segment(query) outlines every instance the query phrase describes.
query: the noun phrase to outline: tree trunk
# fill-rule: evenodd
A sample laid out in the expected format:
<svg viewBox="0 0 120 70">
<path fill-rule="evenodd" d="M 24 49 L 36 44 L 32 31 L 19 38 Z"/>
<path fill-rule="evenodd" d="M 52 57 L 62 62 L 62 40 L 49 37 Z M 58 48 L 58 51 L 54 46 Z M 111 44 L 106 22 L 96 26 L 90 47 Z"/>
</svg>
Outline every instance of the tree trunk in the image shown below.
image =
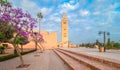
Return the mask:
<svg viewBox="0 0 120 70">
<path fill-rule="evenodd" d="M 16 50 L 21 62 L 21 65 L 19 66 L 23 67 L 24 65 L 24 61 L 20 52 L 20 51 L 19 47 L 15 44 L 16 39 L 18 35 L 19 34 L 17 34 L 14 39 L 14 43 L 13 43 L 15 50 Z"/>
<path fill-rule="evenodd" d="M 35 50 L 37 50 L 37 42 L 35 40 Z"/>
<path fill-rule="evenodd" d="M 14 54 L 17 54 L 17 52 L 15 48 L 14 49 Z"/>
<path fill-rule="evenodd" d="M 37 41 L 37 37 L 36 36 L 34 41 L 35 43 L 35 50 L 37 50 L 37 45 L 38 45 Z"/>
<path fill-rule="evenodd" d="M 23 52 L 23 45 L 21 45 L 21 52 Z"/>
<path fill-rule="evenodd" d="M 40 44 L 39 48 L 41 45 L 41 48 L 44 52 L 44 48 L 42 44 L 40 43 L 38 44 Z"/>
<path fill-rule="evenodd" d="M 42 47 L 38 44 L 39 49 L 41 49 L 42 51 Z"/>
</svg>

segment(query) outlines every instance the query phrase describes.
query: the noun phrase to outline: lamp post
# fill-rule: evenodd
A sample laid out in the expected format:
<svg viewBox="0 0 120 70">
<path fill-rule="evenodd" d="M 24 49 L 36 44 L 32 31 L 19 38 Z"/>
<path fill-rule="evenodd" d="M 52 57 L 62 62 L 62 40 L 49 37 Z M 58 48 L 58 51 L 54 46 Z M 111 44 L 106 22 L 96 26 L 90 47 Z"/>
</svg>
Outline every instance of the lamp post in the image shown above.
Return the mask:
<svg viewBox="0 0 120 70">
<path fill-rule="evenodd" d="M 103 31 L 99 31 L 99 35 L 103 34 L 104 40 L 104 46 L 103 44 L 104 48 L 105 49 L 106 43 L 106 34 L 109 35 L 111 34 L 108 32 Z M 105 51 L 105 50 L 104 50 L 104 51 Z"/>
</svg>

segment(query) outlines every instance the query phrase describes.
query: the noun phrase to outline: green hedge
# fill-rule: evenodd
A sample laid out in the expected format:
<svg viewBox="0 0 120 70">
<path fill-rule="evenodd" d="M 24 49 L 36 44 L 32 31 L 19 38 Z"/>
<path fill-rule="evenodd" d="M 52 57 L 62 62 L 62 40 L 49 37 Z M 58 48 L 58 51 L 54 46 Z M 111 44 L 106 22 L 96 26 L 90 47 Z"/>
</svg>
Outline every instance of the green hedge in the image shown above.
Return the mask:
<svg viewBox="0 0 120 70">
<path fill-rule="evenodd" d="M 5 49 L 5 47 L 4 46 L 0 46 L 0 54 L 3 54 Z"/>
<path fill-rule="evenodd" d="M 0 62 L 3 61 L 17 57 L 19 56 L 16 54 L 8 54 L 10 55 L 2 56 L 0 58 Z M 24 55 L 28 53 L 36 51 L 37 50 L 32 50 L 28 51 L 22 53 L 20 54 Z"/>
</svg>

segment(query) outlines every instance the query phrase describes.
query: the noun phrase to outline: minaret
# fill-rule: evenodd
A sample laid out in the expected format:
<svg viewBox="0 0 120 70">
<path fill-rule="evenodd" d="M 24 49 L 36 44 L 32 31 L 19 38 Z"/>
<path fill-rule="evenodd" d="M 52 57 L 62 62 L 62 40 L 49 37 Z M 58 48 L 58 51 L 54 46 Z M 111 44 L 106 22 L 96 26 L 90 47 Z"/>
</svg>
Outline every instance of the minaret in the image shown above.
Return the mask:
<svg viewBox="0 0 120 70">
<path fill-rule="evenodd" d="M 65 13 L 63 13 L 62 18 L 62 22 L 61 29 L 62 31 L 61 30 L 62 34 L 62 47 L 68 48 L 68 21 Z"/>
</svg>

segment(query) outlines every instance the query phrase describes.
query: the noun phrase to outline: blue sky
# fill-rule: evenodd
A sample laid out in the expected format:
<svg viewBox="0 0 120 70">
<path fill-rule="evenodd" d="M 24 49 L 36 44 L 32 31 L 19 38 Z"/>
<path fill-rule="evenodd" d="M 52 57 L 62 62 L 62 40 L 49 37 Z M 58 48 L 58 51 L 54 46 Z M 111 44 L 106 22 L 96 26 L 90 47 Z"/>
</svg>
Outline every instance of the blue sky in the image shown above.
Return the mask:
<svg viewBox="0 0 120 70">
<path fill-rule="evenodd" d="M 110 36 L 111 40 L 116 41 L 120 41 L 120 0 L 9 0 L 13 5 L 14 7 L 18 7 L 24 9 L 22 10 L 30 12 L 33 17 L 36 17 L 36 14 L 41 11 L 44 17 L 41 21 L 41 29 L 52 32 L 50 31 L 57 31 L 58 33 L 58 39 L 60 42 L 61 34 L 61 27 L 60 29 L 61 23 L 62 13 L 65 12 L 67 16 L 69 24 L 69 41 L 72 43 L 76 43 L 76 44 L 88 42 L 95 42 L 96 40 L 97 39 L 101 41 L 103 41 L 103 36 L 101 35 L 100 37 L 98 34 L 99 31 L 103 31 L 110 32 Z M 38 29 L 37 27 L 36 29 Z"/>
</svg>

